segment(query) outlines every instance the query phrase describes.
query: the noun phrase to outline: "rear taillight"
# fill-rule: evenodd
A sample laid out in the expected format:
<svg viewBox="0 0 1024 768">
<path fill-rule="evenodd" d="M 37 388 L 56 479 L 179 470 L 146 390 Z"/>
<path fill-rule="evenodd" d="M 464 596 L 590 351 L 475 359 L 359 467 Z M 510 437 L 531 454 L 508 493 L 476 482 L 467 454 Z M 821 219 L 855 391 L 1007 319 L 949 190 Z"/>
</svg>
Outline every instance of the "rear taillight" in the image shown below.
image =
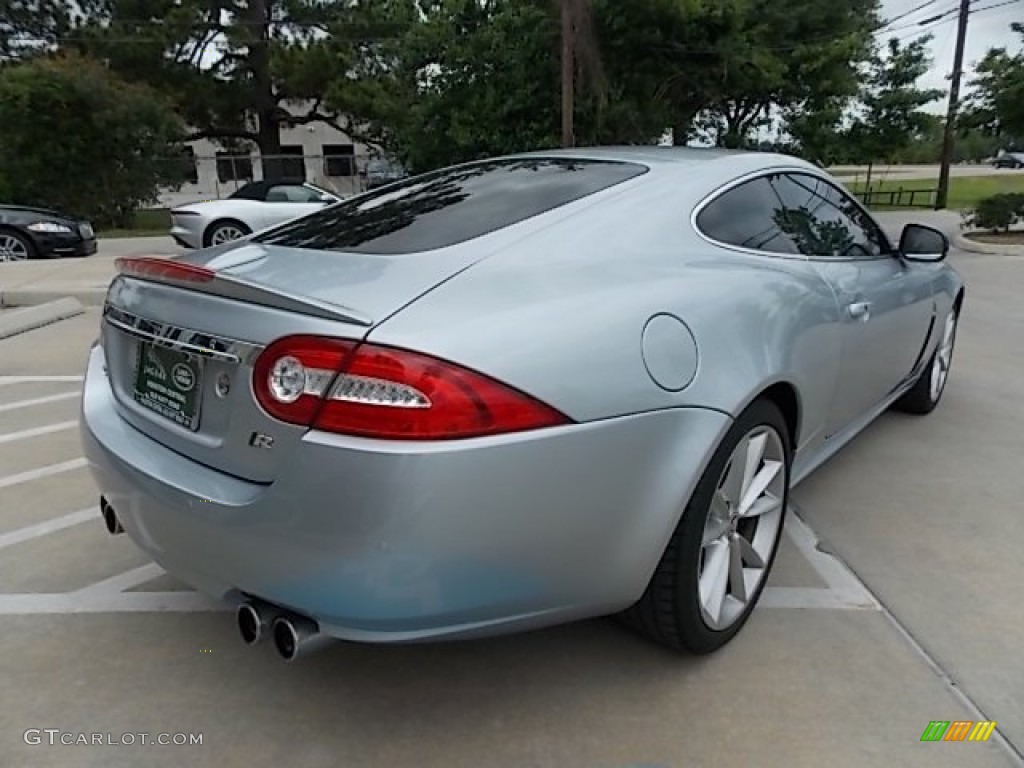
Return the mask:
<svg viewBox="0 0 1024 768">
<path fill-rule="evenodd" d="M 137 278 L 160 280 L 171 280 L 180 282 L 203 283 L 212 281 L 215 277 L 215 272 L 205 267 L 159 257 L 124 257 L 115 260 L 115 267 L 120 274 Z"/>
<path fill-rule="evenodd" d="M 569 418 L 539 401 L 483 375 L 432 357 L 400 349 L 319 337 L 293 336 L 274 342 L 259 357 L 254 367 L 254 396 L 267 413 L 279 420 L 331 432 L 383 439 L 414 440 L 437 440 L 476 437 L 570 424 Z"/>
</svg>

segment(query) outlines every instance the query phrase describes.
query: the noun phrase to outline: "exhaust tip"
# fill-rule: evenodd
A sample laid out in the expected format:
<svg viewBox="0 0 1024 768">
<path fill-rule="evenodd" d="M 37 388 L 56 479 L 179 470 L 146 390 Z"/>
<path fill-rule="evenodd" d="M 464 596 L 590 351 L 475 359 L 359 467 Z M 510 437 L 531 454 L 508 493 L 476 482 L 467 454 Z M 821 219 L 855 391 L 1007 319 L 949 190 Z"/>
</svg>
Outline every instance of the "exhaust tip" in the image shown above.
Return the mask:
<svg viewBox="0 0 1024 768">
<path fill-rule="evenodd" d="M 280 656 L 287 662 L 293 661 L 297 654 L 299 643 L 299 638 L 298 633 L 293 623 L 288 618 L 278 618 L 273 625 L 273 639 L 275 648 Z"/>
<path fill-rule="evenodd" d="M 236 613 L 238 629 L 243 642 L 247 645 L 255 645 L 263 639 L 266 622 L 260 615 L 259 610 L 251 603 L 240 604 Z"/>
<path fill-rule="evenodd" d="M 106 530 L 109 534 L 113 535 L 122 534 L 124 530 L 112 506 L 107 502 L 105 498 L 101 497 L 100 507 Z"/>
</svg>

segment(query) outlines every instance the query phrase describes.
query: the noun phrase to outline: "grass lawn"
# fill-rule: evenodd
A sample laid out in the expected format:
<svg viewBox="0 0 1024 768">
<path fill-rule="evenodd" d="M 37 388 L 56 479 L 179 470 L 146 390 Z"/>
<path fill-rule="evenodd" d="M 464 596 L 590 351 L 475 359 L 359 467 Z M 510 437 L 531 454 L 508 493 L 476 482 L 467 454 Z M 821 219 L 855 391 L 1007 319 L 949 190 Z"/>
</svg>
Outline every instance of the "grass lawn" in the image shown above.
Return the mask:
<svg viewBox="0 0 1024 768">
<path fill-rule="evenodd" d="M 101 238 L 158 236 L 166 236 L 171 224 L 170 220 L 169 209 L 163 208 L 143 209 L 136 212 L 131 228 L 105 230 L 97 232 L 97 236 Z"/>
<path fill-rule="evenodd" d="M 979 200 L 996 194 L 1013 192 L 1024 193 L 1024 174 L 1011 174 L 1001 175 L 997 174 L 992 176 L 950 177 L 948 208 L 961 210 L 974 208 Z M 889 180 L 878 182 L 872 181 L 872 190 L 935 190 L 939 180 L 935 179 L 917 179 Z M 855 193 L 862 193 L 866 186 L 862 181 L 847 186 Z M 879 205 L 876 201 L 871 207 L 890 207 L 883 203 Z"/>
</svg>

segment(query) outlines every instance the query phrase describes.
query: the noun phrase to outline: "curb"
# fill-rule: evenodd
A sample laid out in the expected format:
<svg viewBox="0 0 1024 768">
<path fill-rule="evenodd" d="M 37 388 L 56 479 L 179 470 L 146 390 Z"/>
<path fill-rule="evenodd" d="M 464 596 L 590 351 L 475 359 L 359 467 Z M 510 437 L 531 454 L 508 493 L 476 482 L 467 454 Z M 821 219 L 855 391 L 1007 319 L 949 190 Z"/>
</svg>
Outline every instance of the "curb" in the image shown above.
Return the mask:
<svg viewBox="0 0 1024 768">
<path fill-rule="evenodd" d="M 1004 245 L 984 243 L 969 239 L 960 233 L 953 233 L 951 238 L 954 245 L 957 249 L 972 253 L 980 254 L 1001 255 L 1024 257 L 1024 245 Z"/>
<path fill-rule="evenodd" d="M 74 298 L 64 297 L 55 300 L 18 310 L 0 317 L 0 339 L 4 339 L 21 333 L 39 328 L 83 313 L 85 309 L 81 302 Z"/>
<path fill-rule="evenodd" d="M 5 309 L 14 308 L 34 307 L 70 298 L 87 307 L 103 306 L 107 291 L 106 287 L 102 288 L 81 289 L 71 287 L 66 289 L 13 289 L 0 292 L 0 307 Z"/>
</svg>

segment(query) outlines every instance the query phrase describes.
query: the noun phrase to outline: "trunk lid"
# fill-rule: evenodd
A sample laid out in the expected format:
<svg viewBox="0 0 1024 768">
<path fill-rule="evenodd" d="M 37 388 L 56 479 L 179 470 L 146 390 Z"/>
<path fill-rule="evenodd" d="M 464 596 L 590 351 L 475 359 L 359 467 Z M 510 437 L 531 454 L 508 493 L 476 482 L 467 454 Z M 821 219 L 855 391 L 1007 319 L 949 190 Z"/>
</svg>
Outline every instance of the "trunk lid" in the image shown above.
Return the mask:
<svg viewBox="0 0 1024 768">
<path fill-rule="evenodd" d="M 142 432 L 171 449 L 208 466 L 254 482 L 271 483 L 308 429 L 274 420 L 256 403 L 251 386 L 254 362 L 264 347 L 284 335 L 309 334 L 361 339 L 380 322 L 477 260 L 466 250 L 407 259 L 235 243 L 159 263 L 187 263 L 212 269 L 216 276 L 210 281 L 189 283 L 170 277 L 116 277 L 110 287 L 104 309 L 102 336 L 109 378 L 123 418 Z"/>
</svg>

